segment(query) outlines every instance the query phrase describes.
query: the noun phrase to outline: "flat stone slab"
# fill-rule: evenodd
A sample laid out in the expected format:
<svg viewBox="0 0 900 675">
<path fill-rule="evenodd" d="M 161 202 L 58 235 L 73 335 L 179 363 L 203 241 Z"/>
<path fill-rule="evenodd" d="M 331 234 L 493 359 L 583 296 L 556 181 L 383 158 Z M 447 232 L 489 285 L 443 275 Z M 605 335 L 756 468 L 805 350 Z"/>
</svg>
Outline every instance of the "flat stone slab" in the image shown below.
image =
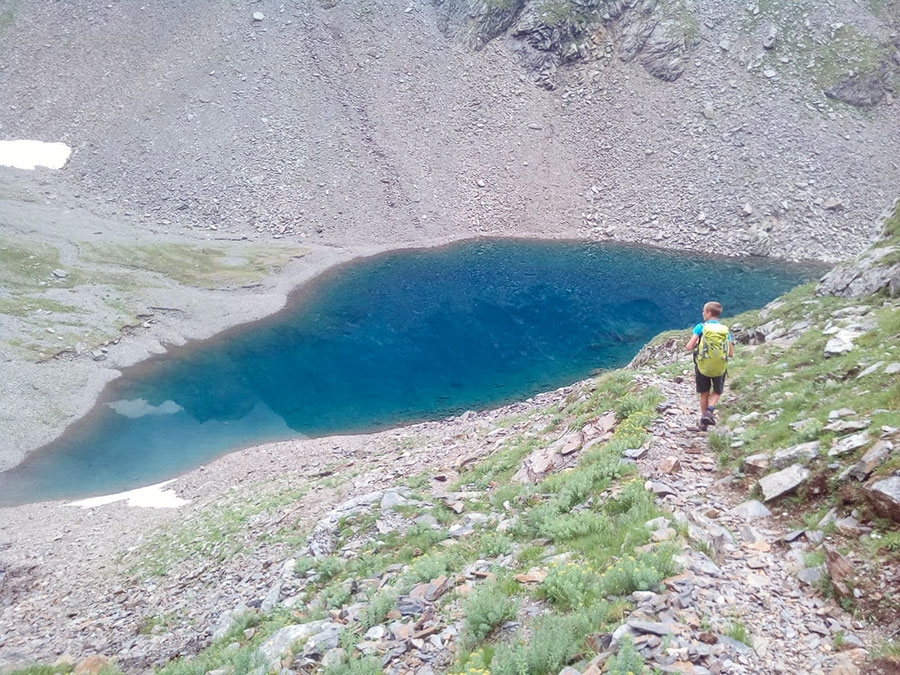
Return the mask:
<svg viewBox="0 0 900 675">
<path fill-rule="evenodd" d="M 766 476 L 760 479 L 758 484 L 763 493 L 763 501 L 766 502 L 791 492 L 798 487 L 809 478 L 810 471 L 799 464 L 795 464 L 780 471 Z"/>
<path fill-rule="evenodd" d="M 745 519 L 764 518 L 772 515 L 770 510 L 763 504 L 757 500 L 749 500 L 726 511 L 726 514 L 738 516 Z"/>
<path fill-rule="evenodd" d="M 868 443 L 870 438 L 867 432 L 861 432 L 844 437 L 835 441 L 828 453 L 830 457 L 840 456 L 851 452 L 862 447 Z"/>
<path fill-rule="evenodd" d="M 778 450 L 774 452 L 771 458 L 771 467 L 777 469 L 781 469 L 795 463 L 807 463 L 812 460 L 818 455 L 819 449 L 819 441 L 813 441 Z"/>
<path fill-rule="evenodd" d="M 673 631 L 671 626 L 665 623 L 630 620 L 626 624 L 638 633 L 651 634 L 659 636 L 664 636 L 672 633 Z"/>
</svg>

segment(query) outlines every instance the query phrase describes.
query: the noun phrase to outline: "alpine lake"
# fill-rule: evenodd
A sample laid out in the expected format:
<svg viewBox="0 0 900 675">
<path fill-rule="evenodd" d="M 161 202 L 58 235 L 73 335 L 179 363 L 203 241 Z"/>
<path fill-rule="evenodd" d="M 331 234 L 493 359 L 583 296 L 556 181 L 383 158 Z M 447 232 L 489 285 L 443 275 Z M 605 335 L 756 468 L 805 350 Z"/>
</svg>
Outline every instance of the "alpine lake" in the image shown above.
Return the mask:
<svg viewBox="0 0 900 675">
<path fill-rule="evenodd" d="M 298 290 L 279 314 L 176 349 L 128 369 L 105 390 L 92 413 L 68 428 L 58 440 L 28 455 L 23 463 L 0 474 L 0 506 L 113 493 L 166 480 L 235 450 L 276 440 L 370 431 L 492 407 L 578 381 L 597 371 L 625 365 L 651 337 L 667 329 L 684 329 L 685 343 L 707 300 L 717 300 L 724 305 L 724 321 L 745 310 L 759 308 L 791 288 L 819 276 L 825 267 L 756 258 L 743 259 L 681 253 L 620 244 L 480 238 L 438 248 L 395 251 L 354 261 L 326 273 Z"/>
</svg>

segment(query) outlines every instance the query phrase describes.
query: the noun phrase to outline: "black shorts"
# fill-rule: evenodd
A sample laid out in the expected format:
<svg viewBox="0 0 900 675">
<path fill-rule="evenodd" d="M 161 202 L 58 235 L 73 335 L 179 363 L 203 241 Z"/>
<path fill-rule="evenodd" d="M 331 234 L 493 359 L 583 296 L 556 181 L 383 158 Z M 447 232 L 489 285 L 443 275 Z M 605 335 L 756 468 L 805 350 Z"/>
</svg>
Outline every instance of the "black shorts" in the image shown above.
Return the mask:
<svg viewBox="0 0 900 675">
<path fill-rule="evenodd" d="M 696 389 L 697 393 L 709 393 L 711 390 L 720 395 L 723 393 L 724 389 L 725 378 L 727 373 L 717 377 L 710 377 L 700 373 L 695 363 L 695 373 Z"/>
</svg>

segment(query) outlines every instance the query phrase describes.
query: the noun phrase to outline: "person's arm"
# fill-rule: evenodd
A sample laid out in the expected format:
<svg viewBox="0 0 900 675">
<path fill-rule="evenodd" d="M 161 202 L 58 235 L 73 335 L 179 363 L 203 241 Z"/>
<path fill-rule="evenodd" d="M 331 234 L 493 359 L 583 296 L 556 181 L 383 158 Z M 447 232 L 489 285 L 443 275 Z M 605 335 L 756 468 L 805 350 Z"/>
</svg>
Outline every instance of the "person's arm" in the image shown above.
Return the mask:
<svg viewBox="0 0 900 675">
<path fill-rule="evenodd" d="M 728 344 L 728 357 L 729 359 L 734 357 L 734 343 L 729 333 Z"/>
<path fill-rule="evenodd" d="M 692 351 L 697 345 L 701 337 L 703 328 L 703 323 L 696 325 L 692 330 L 692 336 L 689 341 L 685 347 L 685 351 Z"/>
</svg>

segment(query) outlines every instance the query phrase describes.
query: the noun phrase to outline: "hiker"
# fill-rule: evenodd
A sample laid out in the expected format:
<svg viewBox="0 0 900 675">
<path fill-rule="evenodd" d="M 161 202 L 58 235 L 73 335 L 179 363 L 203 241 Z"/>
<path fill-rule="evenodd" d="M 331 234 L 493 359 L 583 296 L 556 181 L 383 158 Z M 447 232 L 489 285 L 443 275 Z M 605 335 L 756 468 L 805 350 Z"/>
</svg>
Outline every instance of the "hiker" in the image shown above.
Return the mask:
<svg viewBox="0 0 900 675">
<path fill-rule="evenodd" d="M 692 336 L 685 347 L 686 351 L 693 351 L 693 360 L 695 368 L 696 391 L 699 395 L 701 414 L 699 425 L 700 431 L 706 431 L 709 425 L 716 425 L 715 408 L 720 396 L 723 392 L 728 359 L 734 356 L 733 338 L 725 325 L 719 322 L 723 308 L 719 302 L 707 302 L 703 308 L 702 314 L 704 322 L 696 325 L 692 332 Z"/>
</svg>

